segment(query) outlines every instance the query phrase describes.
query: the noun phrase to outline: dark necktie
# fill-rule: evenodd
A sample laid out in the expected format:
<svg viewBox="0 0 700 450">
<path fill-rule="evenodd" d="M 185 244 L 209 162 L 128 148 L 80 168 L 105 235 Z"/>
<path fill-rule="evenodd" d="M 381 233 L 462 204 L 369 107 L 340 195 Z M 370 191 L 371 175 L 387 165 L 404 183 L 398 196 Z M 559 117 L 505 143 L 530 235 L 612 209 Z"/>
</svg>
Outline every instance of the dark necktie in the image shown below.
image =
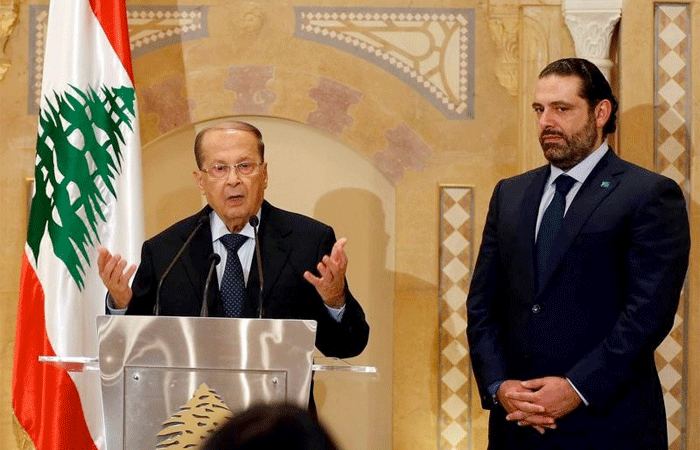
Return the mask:
<svg viewBox="0 0 700 450">
<path fill-rule="evenodd" d="M 556 188 L 555 194 L 551 202 L 543 214 L 538 233 L 536 243 L 537 269 L 538 289 L 542 287 L 544 281 L 543 278 L 545 272 L 547 261 L 550 254 L 557 235 L 561 227 L 565 210 L 566 202 L 566 195 L 575 183 L 576 179 L 564 174 L 560 174 L 554 181 Z"/>
<path fill-rule="evenodd" d="M 220 294 L 226 316 L 231 317 L 241 317 L 245 287 L 243 272 L 241 263 L 237 253 L 239 249 L 248 238 L 239 234 L 228 234 L 221 237 L 220 240 L 227 250 L 227 255 L 226 264 L 220 287 Z"/>
</svg>

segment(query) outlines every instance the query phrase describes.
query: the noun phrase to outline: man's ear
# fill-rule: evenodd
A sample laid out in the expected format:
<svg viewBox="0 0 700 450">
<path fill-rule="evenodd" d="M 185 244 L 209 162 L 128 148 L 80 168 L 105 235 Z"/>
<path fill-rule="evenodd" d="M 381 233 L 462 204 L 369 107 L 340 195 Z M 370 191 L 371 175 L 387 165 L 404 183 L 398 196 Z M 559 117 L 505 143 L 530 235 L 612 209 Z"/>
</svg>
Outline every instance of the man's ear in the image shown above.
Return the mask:
<svg viewBox="0 0 700 450">
<path fill-rule="evenodd" d="M 609 100 L 604 99 L 597 104 L 595 108 L 595 114 L 596 126 L 599 128 L 603 128 L 608 121 L 610 117 L 612 109 L 612 106 Z"/>
<path fill-rule="evenodd" d="M 266 189 L 268 185 L 268 177 L 267 166 L 267 162 L 263 162 L 262 168 L 263 176 L 263 189 Z"/>
<path fill-rule="evenodd" d="M 194 180 L 196 184 L 200 190 L 201 193 L 204 194 L 204 185 L 203 172 L 199 170 L 194 170 L 193 173 Z"/>
</svg>

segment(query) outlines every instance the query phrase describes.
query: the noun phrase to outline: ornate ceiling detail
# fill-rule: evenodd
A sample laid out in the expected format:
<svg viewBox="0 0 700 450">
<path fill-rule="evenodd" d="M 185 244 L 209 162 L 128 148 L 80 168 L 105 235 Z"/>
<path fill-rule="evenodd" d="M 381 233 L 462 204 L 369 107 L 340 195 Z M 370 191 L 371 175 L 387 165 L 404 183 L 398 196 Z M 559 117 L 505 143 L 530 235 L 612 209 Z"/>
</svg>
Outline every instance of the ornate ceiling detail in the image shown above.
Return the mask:
<svg viewBox="0 0 700 450">
<path fill-rule="evenodd" d="M 428 100 L 445 116 L 452 119 L 473 119 L 474 39 L 474 9 L 412 8 L 352 8 L 330 7 L 295 7 L 296 17 L 295 36 L 340 49 L 366 60 L 393 74 L 412 87 Z"/>
</svg>

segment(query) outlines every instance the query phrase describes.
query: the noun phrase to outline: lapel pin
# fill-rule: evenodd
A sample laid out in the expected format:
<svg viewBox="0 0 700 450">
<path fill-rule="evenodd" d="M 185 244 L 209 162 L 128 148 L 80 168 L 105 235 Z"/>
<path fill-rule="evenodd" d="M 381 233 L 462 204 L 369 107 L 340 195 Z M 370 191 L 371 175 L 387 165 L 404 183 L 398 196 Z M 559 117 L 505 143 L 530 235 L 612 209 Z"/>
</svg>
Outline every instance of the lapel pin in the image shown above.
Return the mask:
<svg viewBox="0 0 700 450">
<path fill-rule="evenodd" d="M 607 188 L 610 187 L 611 183 L 608 181 L 603 181 L 600 186 L 603 188 Z"/>
</svg>

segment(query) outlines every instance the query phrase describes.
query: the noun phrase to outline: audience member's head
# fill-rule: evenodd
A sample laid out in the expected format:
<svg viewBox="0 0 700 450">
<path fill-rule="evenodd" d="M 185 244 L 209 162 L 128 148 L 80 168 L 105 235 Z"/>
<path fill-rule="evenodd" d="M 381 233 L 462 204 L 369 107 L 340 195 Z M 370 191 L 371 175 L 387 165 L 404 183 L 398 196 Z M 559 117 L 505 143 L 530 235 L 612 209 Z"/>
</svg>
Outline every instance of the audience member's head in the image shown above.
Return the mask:
<svg viewBox="0 0 700 450">
<path fill-rule="evenodd" d="M 291 404 L 277 404 L 275 405 L 256 405 L 236 415 L 212 434 L 210 438 L 204 443 L 200 450 L 268 450 L 273 449 L 296 450 L 339 450 L 323 426 L 309 415 L 307 411 Z"/>
</svg>

